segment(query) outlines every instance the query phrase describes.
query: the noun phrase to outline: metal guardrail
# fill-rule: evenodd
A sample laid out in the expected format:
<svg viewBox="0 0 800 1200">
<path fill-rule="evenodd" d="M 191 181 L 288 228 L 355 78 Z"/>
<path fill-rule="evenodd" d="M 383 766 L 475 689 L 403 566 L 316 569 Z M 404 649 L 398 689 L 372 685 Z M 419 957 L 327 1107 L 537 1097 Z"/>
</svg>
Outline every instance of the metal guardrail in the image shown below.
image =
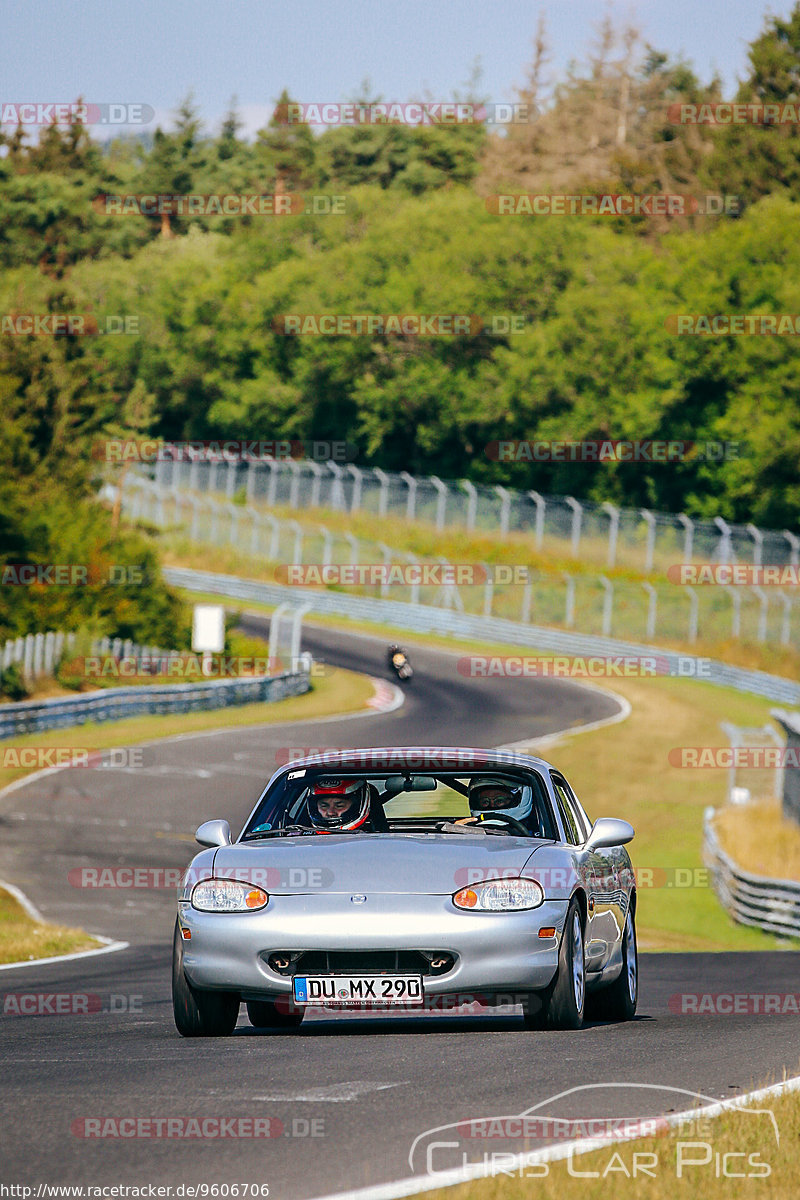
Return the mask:
<svg viewBox="0 0 800 1200">
<path fill-rule="evenodd" d="M 716 810 L 710 807 L 704 813 L 703 861 L 710 870 L 714 889 L 721 904 L 737 922 L 756 927 L 779 936 L 800 938 L 800 883 L 787 880 L 778 880 L 757 876 L 743 870 L 721 849 L 713 824 Z"/>
<path fill-rule="evenodd" d="M 388 625 L 413 632 L 434 633 L 468 640 L 491 641 L 551 651 L 570 656 L 645 656 L 656 659 L 663 673 L 694 678 L 760 696 L 782 704 L 800 705 L 800 683 L 763 672 L 743 669 L 711 659 L 697 658 L 661 648 L 590 635 L 576 634 L 541 626 L 526 625 L 500 618 L 484 617 L 426 605 L 370 598 L 348 593 L 282 586 L 185 568 L 164 568 L 163 575 L 169 584 L 190 590 L 276 606 L 289 600 L 309 606 L 308 610 Z"/>
<path fill-rule="evenodd" d="M 104 690 L 83 696 L 65 697 L 0 706 L 0 740 L 25 734 L 78 725 L 90 720 L 98 722 L 114 721 L 134 716 L 210 710 L 258 702 L 275 702 L 288 697 L 303 694 L 310 689 L 310 657 L 307 670 L 243 679 L 210 680 L 200 683 L 174 684 L 162 687 L 149 685 Z"/>
</svg>

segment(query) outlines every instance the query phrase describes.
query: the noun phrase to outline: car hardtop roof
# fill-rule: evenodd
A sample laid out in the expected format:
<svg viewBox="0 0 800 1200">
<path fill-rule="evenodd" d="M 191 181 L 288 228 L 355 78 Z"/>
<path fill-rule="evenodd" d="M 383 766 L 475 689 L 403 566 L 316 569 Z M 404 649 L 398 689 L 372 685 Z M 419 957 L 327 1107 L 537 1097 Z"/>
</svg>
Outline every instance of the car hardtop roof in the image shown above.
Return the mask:
<svg viewBox="0 0 800 1200">
<path fill-rule="evenodd" d="M 363 749 L 334 750 L 305 756 L 286 764 L 274 774 L 275 779 L 292 771 L 309 767 L 339 767 L 345 770 L 392 774 L 408 770 L 418 774 L 434 774 L 438 771 L 461 771 L 465 774 L 511 767 L 533 768 L 543 770 L 556 769 L 547 760 L 513 751 L 468 747 L 405 746 L 401 747 L 367 747 Z M 430 761 L 417 762 L 413 759 L 430 756 Z M 402 760 L 408 756 L 413 756 L 410 764 Z"/>
</svg>

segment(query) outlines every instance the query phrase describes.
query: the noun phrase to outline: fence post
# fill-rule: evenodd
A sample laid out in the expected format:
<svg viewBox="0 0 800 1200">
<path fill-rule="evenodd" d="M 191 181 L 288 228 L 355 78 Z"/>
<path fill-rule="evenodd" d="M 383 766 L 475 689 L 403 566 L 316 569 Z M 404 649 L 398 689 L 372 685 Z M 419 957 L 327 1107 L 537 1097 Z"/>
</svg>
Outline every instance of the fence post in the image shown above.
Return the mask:
<svg viewBox="0 0 800 1200">
<path fill-rule="evenodd" d="M 568 573 L 562 573 L 566 583 L 565 612 L 565 627 L 572 628 L 574 624 L 575 606 L 575 581 L 573 576 Z"/>
<path fill-rule="evenodd" d="M 571 556 L 577 559 L 581 534 L 581 525 L 583 510 L 581 503 L 571 496 L 566 496 L 565 501 L 572 511 L 571 546 Z"/>
<path fill-rule="evenodd" d="M 444 529 L 445 517 L 445 511 L 447 499 L 447 487 L 438 476 L 433 475 L 429 477 L 431 482 L 437 490 L 436 523 L 436 529 L 441 532 Z"/>
<path fill-rule="evenodd" d="M 540 493 L 534 490 L 529 490 L 527 494 L 534 502 L 536 506 L 535 532 L 536 548 L 538 551 L 542 548 L 544 532 L 544 525 L 546 502 Z"/>
<path fill-rule="evenodd" d="M 650 572 L 653 568 L 656 522 L 652 511 L 645 509 L 640 509 L 640 513 L 644 518 L 648 526 L 646 543 L 645 564 L 645 571 Z"/>
<path fill-rule="evenodd" d="M 267 504 L 271 507 L 275 506 L 277 491 L 278 475 L 284 464 L 275 459 L 268 460 L 269 476 L 267 491 Z"/>
<path fill-rule="evenodd" d="M 343 472 L 343 468 L 332 460 L 328 460 L 326 464 L 328 468 L 334 476 L 331 490 L 330 507 L 335 511 L 343 511 L 345 508 L 343 487 L 342 482 Z"/>
<path fill-rule="evenodd" d="M 694 588 L 690 585 L 686 585 L 686 591 L 690 604 L 689 631 L 689 641 L 692 643 L 696 642 L 698 630 L 698 598 Z"/>
<path fill-rule="evenodd" d="M 763 532 L 751 523 L 749 523 L 745 526 L 746 530 L 753 540 L 754 544 L 753 549 L 753 565 L 758 566 L 762 564 L 763 543 L 764 537 Z"/>
<path fill-rule="evenodd" d="M 474 531 L 476 521 L 477 503 L 477 490 L 474 484 L 470 481 L 466 480 L 462 480 L 461 485 L 468 497 L 467 508 L 466 529 L 470 532 Z"/>
<path fill-rule="evenodd" d="M 693 550 L 693 542 L 695 522 L 685 514 L 682 513 L 677 515 L 677 519 L 684 529 L 684 539 L 683 559 L 686 564 L 691 561 Z"/>
<path fill-rule="evenodd" d="M 293 559 L 294 565 L 302 565 L 303 561 L 303 530 L 298 521 L 293 519 L 288 521 L 289 526 L 294 529 L 295 535 L 293 554 Z"/>
<path fill-rule="evenodd" d="M 344 537 L 350 546 L 350 561 L 351 565 L 359 565 L 359 542 L 356 536 L 351 533 L 345 533 Z"/>
<path fill-rule="evenodd" d="M 236 491 L 236 485 L 238 473 L 238 462 L 228 459 L 226 462 L 226 482 L 225 493 L 228 500 L 232 501 Z"/>
<path fill-rule="evenodd" d="M 415 518 L 416 512 L 416 497 L 418 481 L 411 474 L 406 471 L 402 471 L 399 476 L 406 484 L 408 488 L 408 492 L 406 510 L 406 519 L 412 522 Z"/>
<path fill-rule="evenodd" d="M 411 586 L 410 600 L 412 604 L 419 604 L 420 581 L 419 574 L 416 574 Z M 419 560 L 412 553 L 406 553 L 406 561 L 415 565 L 419 565 Z"/>
<path fill-rule="evenodd" d="M 602 618 L 602 636 L 606 637 L 610 637 L 611 633 L 612 613 L 614 593 L 614 585 L 606 576 L 602 575 L 598 578 L 604 589 L 603 611 Z"/>
<path fill-rule="evenodd" d="M 279 644 L 280 626 L 283 618 L 290 607 L 289 603 L 283 602 L 273 611 L 270 621 L 268 652 L 268 659 L 271 671 L 275 670 L 275 666 L 277 661 L 277 652 Z"/>
<path fill-rule="evenodd" d="M 714 556 L 718 556 L 718 562 L 726 564 L 730 563 L 732 559 L 731 527 L 722 517 L 718 516 L 713 519 L 714 523 L 720 531 L 720 538 L 714 552 Z"/>
<path fill-rule="evenodd" d="M 320 494 L 322 474 L 322 466 L 310 459 L 307 464 L 314 476 L 312 485 L 311 494 L 310 507 L 316 508 L 320 506 Z"/>
<path fill-rule="evenodd" d="M 521 622 L 524 624 L 529 624 L 532 598 L 532 584 L 529 579 L 524 585 L 522 603 Z"/>
<path fill-rule="evenodd" d="M 800 549 L 800 538 L 793 533 L 787 530 L 782 530 L 782 536 L 789 542 L 790 550 L 790 565 L 794 566 L 798 566 L 798 552 Z"/>
<path fill-rule="evenodd" d="M 360 510 L 362 503 L 362 489 L 363 471 L 353 464 L 348 464 L 347 469 L 353 476 L 354 480 L 354 484 L 350 510 L 351 512 Z"/>
<path fill-rule="evenodd" d="M 290 661 L 289 668 L 292 672 L 296 671 L 298 662 L 300 655 L 300 645 L 301 639 L 303 618 L 313 607 L 312 603 L 308 602 L 297 608 L 293 609 L 292 614 L 292 621 L 290 639 Z"/>
<path fill-rule="evenodd" d="M 289 501 L 289 507 L 294 510 L 300 508 L 300 474 L 301 466 L 299 462 L 293 459 L 289 459 L 286 463 L 291 473 L 291 479 Z"/>
<path fill-rule="evenodd" d="M 649 640 L 655 636 L 656 617 L 657 607 L 657 594 L 656 590 L 652 584 L 646 582 L 641 585 L 648 595 L 648 608 L 646 624 L 646 636 Z"/>
<path fill-rule="evenodd" d="M 259 547 L 260 543 L 259 532 L 259 527 L 261 520 L 260 514 L 254 509 L 248 506 L 245 510 L 246 514 L 250 519 L 251 525 L 250 553 L 255 556 L 259 554 Z"/>
<path fill-rule="evenodd" d="M 373 472 L 379 482 L 380 486 L 378 509 L 378 516 L 385 516 L 387 511 L 388 503 L 389 477 L 382 469 L 375 467 Z"/>
<path fill-rule="evenodd" d="M 501 498 L 500 531 L 501 536 L 507 536 L 509 529 L 510 502 L 511 498 L 509 491 L 504 487 L 498 485 L 493 488 L 497 494 Z"/>
<path fill-rule="evenodd" d="M 732 637 L 737 638 L 740 636 L 741 624 L 741 595 L 735 586 L 730 589 L 732 605 L 732 627 L 731 631 Z"/>
<path fill-rule="evenodd" d="M 602 503 L 602 508 L 610 518 L 607 566 L 613 568 L 615 564 L 616 557 L 618 533 L 620 514 L 619 508 L 608 501 Z"/>
<path fill-rule="evenodd" d="M 488 563 L 480 563 L 486 572 L 484 587 L 483 616 L 488 618 L 492 616 L 492 611 L 494 584 L 492 568 Z"/>
<path fill-rule="evenodd" d="M 760 607 L 757 630 L 757 641 L 762 642 L 766 641 L 767 627 L 767 618 L 768 598 L 767 593 L 760 587 L 754 585 L 751 589 L 758 599 L 760 603 Z"/>
<path fill-rule="evenodd" d="M 786 593 L 779 594 L 783 604 L 783 614 L 781 628 L 781 644 L 785 645 L 789 643 L 790 639 L 791 606 L 792 604 L 791 595 Z"/>
<path fill-rule="evenodd" d="M 383 564 L 384 568 L 388 567 L 391 561 L 392 551 L 385 543 L 378 543 L 378 547 L 383 556 Z M 388 572 L 384 570 L 384 576 L 381 581 L 380 586 L 380 595 L 382 598 L 387 595 L 388 587 L 386 576 Z"/>
<path fill-rule="evenodd" d="M 323 549 L 322 566 L 329 566 L 332 562 L 332 551 L 333 545 L 332 536 L 329 529 L 323 525 L 318 526 L 323 538 Z"/>
</svg>

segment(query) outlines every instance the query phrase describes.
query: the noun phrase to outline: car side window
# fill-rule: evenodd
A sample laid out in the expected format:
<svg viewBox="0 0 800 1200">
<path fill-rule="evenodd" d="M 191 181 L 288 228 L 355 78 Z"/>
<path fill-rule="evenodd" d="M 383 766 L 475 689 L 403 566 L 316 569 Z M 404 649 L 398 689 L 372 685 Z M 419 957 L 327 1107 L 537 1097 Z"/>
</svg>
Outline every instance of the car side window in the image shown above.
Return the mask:
<svg viewBox="0 0 800 1200">
<path fill-rule="evenodd" d="M 533 790 L 534 802 L 533 806 L 539 828 L 540 836 L 555 841 L 559 839 L 553 815 L 552 808 L 544 779 L 537 773 L 533 773 L 532 777 L 534 782 Z"/>
<path fill-rule="evenodd" d="M 556 796 L 559 810 L 568 842 L 574 845 L 580 844 L 585 840 L 581 833 L 567 793 L 564 784 L 551 775 L 552 781 Z"/>
<path fill-rule="evenodd" d="M 589 819 L 586 813 L 571 787 L 562 776 L 558 782 L 563 788 L 569 801 L 570 806 L 581 834 L 581 842 L 585 841 L 588 837 L 592 827 L 592 823 Z"/>
</svg>

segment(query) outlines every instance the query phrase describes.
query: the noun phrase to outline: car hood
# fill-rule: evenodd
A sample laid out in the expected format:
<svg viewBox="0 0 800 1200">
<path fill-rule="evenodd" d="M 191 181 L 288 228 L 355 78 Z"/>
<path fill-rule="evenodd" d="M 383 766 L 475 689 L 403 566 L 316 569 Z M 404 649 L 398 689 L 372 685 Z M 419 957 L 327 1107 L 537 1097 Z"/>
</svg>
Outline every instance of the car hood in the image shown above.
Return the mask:
<svg viewBox="0 0 800 1200">
<path fill-rule="evenodd" d="M 217 850 L 213 868 L 214 876 L 241 878 L 276 894 L 376 892 L 402 894 L 450 894 L 481 879 L 509 878 L 520 872 L 538 843 L 534 839 L 500 836 L 478 837 L 442 834 L 374 834 L 362 836 L 349 834 L 277 839 L 254 843 L 239 843 Z"/>
</svg>

